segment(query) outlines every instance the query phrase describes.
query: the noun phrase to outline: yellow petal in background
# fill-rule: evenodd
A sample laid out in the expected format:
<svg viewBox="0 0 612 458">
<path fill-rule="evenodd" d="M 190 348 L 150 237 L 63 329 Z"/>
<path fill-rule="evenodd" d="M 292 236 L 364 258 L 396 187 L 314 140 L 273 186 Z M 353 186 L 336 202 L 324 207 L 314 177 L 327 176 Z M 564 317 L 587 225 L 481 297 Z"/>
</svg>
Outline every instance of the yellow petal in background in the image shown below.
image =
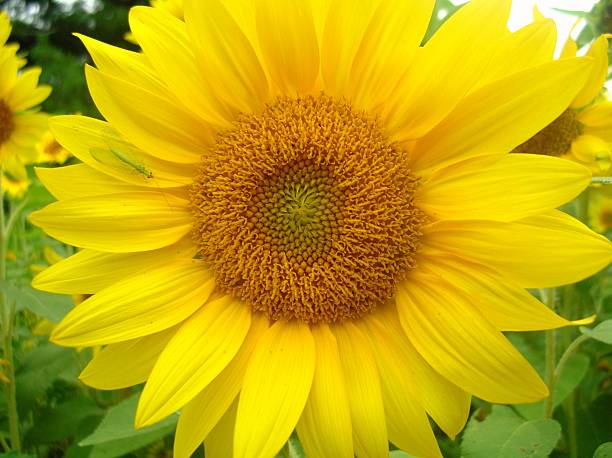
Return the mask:
<svg viewBox="0 0 612 458">
<path fill-rule="evenodd" d="M 108 345 L 95 355 L 79 376 L 80 380 L 87 385 L 101 390 L 113 390 L 130 387 L 144 382 L 148 377 L 163 349 L 178 329 L 173 327 L 158 333 L 127 341 Z"/>
<path fill-rule="evenodd" d="M 313 88 L 319 73 L 319 49 L 310 1 L 258 0 L 255 5 L 257 31 L 264 60 L 270 74 L 282 94 L 287 95 L 306 94 Z"/>
<path fill-rule="evenodd" d="M 594 64 L 591 70 L 585 85 L 576 96 L 571 105 L 572 108 L 581 108 L 592 102 L 600 93 L 607 78 L 608 74 L 608 41 L 607 37 L 602 35 L 595 40 L 588 51 L 586 55 L 594 58 Z"/>
<path fill-rule="evenodd" d="M 60 345 L 73 346 L 89 346 L 119 342 L 133 339 L 158 332 L 171 327 L 187 318 L 202 306 L 214 288 L 213 274 L 201 263 L 196 261 L 173 261 L 163 266 L 125 279 L 91 297 L 72 310 L 54 330 L 51 340 Z"/>
<path fill-rule="evenodd" d="M 465 390 L 487 401 L 495 403 L 526 403 L 536 401 L 548 396 L 548 390 L 536 372 L 502 334 L 498 331 L 471 305 L 470 300 L 449 283 L 436 276 L 413 276 L 412 280 L 401 285 L 396 298 L 401 324 L 412 344 L 434 369 Z"/>
<path fill-rule="evenodd" d="M 485 86 L 465 97 L 447 117 L 426 136 L 417 142 L 412 153 L 412 164 L 417 171 L 432 168 L 438 169 L 466 158 L 487 154 L 500 153 L 507 153 L 534 135 L 560 115 L 566 108 L 584 83 L 593 61 L 588 58 L 577 58 L 547 63 L 519 72 Z"/>
<path fill-rule="evenodd" d="M 269 326 L 267 318 L 258 313 L 251 317 L 251 325 L 249 331 L 236 355 L 223 371 L 196 396 L 181 409 L 181 414 L 178 421 L 174 444 L 174 458 L 189 458 L 195 450 L 211 432 L 219 420 L 230 407 L 240 390 L 248 362 L 261 337 Z M 230 439 L 225 445 L 226 453 L 231 455 L 233 441 Z"/>
<path fill-rule="evenodd" d="M 419 188 L 418 205 L 436 219 L 491 219 L 501 221 L 511 221 L 553 209 L 573 199 L 590 184 L 591 173 L 587 168 L 567 160 L 542 155 L 510 154 L 500 157 L 486 157 L 459 163 L 436 172 Z"/>
<path fill-rule="evenodd" d="M 97 250 L 121 253 L 152 250 L 168 246 L 178 241 L 191 230 L 192 216 L 187 207 L 187 202 L 168 193 L 152 191 L 145 191 L 70 199 L 53 203 L 42 209 L 30 214 L 30 222 L 43 228 L 46 233 L 53 237 L 75 246 Z"/>
<path fill-rule="evenodd" d="M 358 328 L 349 321 L 333 327 L 333 332 L 336 337 L 346 386 L 353 430 L 353 442 L 356 456 L 360 458 L 388 458 L 388 450 L 387 428 L 379 374 L 368 337 Z"/>
<path fill-rule="evenodd" d="M 608 265 L 612 259 L 612 244 L 605 238 L 595 233 L 573 218 L 561 212 L 553 211 L 543 215 L 533 216 L 509 223 L 490 221 L 445 221 L 428 226 L 424 242 L 427 246 L 490 266 L 525 288 L 537 288 L 554 287 L 579 281 L 597 272 Z"/>
<path fill-rule="evenodd" d="M 298 434 L 307 456 L 314 458 L 319 457 L 325 457 L 350 458 L 354 456 L 353 447 L 350 409 L 336 339 L 326 324 L 312 326 L 312 331 L 315 342 L 316 356 L 316 364 L 313 382 L 309 397 L 297 427 Z"/>
<path fill-rule="evenodd" d="M 192 399 L 214 379 L 230 362 L 241 346 L 250 326 L 250 309 L 242 302 L 229 296 L 224 296 L 207 303 L 185 321 L 161 354 L 145 386 L 140 399 L 136 415 L 136 427 L 142 427 L 155 423 L 176 411 Z"/>
<path fill-rule="evenodd" d="M 277 321 L 267 331 L 258 344 L 247 368 L 239 401 L 234 440 L 234 458 L 248 458 L 256 456 L 262 458 L 273 458 L 286 442 L 295 427 L 307 401 L 313 378 L 315 367 L 315 344 L 308 325 L 296 322 Z"/>
</svg>

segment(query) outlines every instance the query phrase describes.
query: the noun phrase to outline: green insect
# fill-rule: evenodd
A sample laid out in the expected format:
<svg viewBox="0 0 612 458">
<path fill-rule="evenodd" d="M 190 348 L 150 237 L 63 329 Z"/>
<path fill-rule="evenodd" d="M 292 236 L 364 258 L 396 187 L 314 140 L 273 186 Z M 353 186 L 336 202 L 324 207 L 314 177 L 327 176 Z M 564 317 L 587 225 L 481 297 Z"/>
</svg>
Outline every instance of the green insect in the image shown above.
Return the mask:
<svg viewBox="0 0 612 458">
<path fill-rule="evenodd" d="M 100 148 L 91 148 L 90 153 L 94 159 L 106 165 L 112 165 L 117 166 L 125 170 L 128 169 L 132 172 L 137 172 L 145 178 L 150 179 L 154 178 L 153 172 L 144 165 L 130 158 L 128 154 L 124 153 L 118 149 L 110 146 L 108 149 Z"/>
</svg>

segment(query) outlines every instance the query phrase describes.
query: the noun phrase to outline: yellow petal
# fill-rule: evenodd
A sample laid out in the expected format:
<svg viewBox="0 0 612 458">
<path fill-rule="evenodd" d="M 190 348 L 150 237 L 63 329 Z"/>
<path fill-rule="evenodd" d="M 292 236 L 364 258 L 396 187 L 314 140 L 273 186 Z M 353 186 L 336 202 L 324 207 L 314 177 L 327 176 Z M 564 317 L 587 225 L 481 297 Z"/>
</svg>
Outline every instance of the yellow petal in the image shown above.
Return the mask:
<svg viewBox="0 0 612 458">
<path fill-rule="evenodd" d="M 536 401 L 548 396 L 548 390 L 535 371 L 502 334 L 498 331 L 472 306 L 469 298 L 458 291 L 448 282 L 439 277 L 413 274 L 410 281 L 400 285 L 396 299 L 401 322 L 406 334 L 414 346 L 435 370 L 467 391 L 487 401 L 495 403 L 524 403 Z"/>
<path fill-rule="evenodd" d="M 388 364 L 392 364 L 402 373 L 404 378 L 431 417 L 449 437 L 453 438 L 463 429 L 469 415 L 471 395 L 443 377 L 428 364 L 405 336 L 399 321 L 396 306 L 390 306 L 378 311 L 365 321 L 374 346 L 380 345 Z M 395 436 L 402 435 L 396 432 Z"/>
<path fill-rule="evenodd" d="M 440 168 L 470 157 L 478 155 L 508 152 L 534 135 L 560 115 L 566 108 L 584 82 L 592 61 L 584 57 L 548 63 L 519 72 L 483 87 L 464 98 L 449 116 L 424 137 L 416 143 L 412 156 L 413 167 L 417 170 L 427 169 L 431 167 Z"/>
<path fill-rule="evenodd" d="M 107 123 L 96 119 L 79 116 L 55 116 L 50 122 L 51 129 L 58 142 L 83 162 L 98 171 L 131 184 L 153 188 L 162 188 L 183 186 L 190 184 L 197 171 L 193 164 L 180 164 L 161 159 L 146 153 L 124 140 L 118 132 Z"/>
<path fill-rule="evenodd" d="M 206 458 L 227 458 L 232 456 L 232 451 L 234 435 L 238 404 L 237 398 L 212 430 L 205 440 L 205 454 Z"/>
<path fill-rule="evenodd" d="M 329 11 L 326 19 L 322 37 L 321 52 L 321 71 L 325 86 L 326 93 L 337 96 L 345 95 L 354 58 L 370 20 L 380 0 L 362 0 L 358 2 L 351 0 L 337 0 Z"/>
<path fill-rule="evenodd" d="M 368 338 L 363 332 L 349 321 L 333 327 L 333 331 L 336 337 L 347 391 L 353 431 L 353 441 L 356 457 L 361 458 L 388 458 L 387 428 L 381 388 L 378 371 Z"/>
<path fill-rule="evenodd" d="M 234 458 L 245 458 L 256 457 L 263 458 L 274 457 L 288 439 L 298 421 L 306 402 L 312 383 L 315 366 L 315 351 L 314 340 L 308 326 L 302 323 L 277 321 L 265 333 L 254 352 L 247 368 L 239 401 L 234 440 Z"/>
<path fill-rule="evenodd" d="M 158 158 L 175 162 L 192 164 L 198 162 L 203 151 L 213 144 L 213 132 L 212 128 L 181 110 L 175 102 L 148 91 L 131 82 L 122 80 L 101 72 L 87 65 L 85 71 L 89 91 L 97 107 L 105 118 L 129 141 Z"/>
<path fill-rule="evenodd" d="M 88 386 L 103 390 L 112 390 L 125 388 L 142 383 L 147 379 L 158 357 L 178 328 L 173 327 L 157 333 L 128 341 L 108 345 L 97 353 L 81 373 L 79 379 Z"/>
<path fill-rule="evenodd" d="M 309 397 L 297 427 L 297 431 L 307 456 L 313 458 L 326 457 L 353 458 L 353 449 L 351 419 L 349 404 L 336 339 L 326 324 L 312 326 L 312 331 L 315 342 L 316 356 L 316 364 L 313 382 Z"/>
<path fill-rule="evenodd" d="M 397 347 L 387 335 L 388 331 L 383 331 L 375 328 L 368 332 L 380 374 L 380 378 L 387 428 L 390 441 L 401 449 L 417 456 L 442 458 L 439 448 L 432 430 L 420 397 L 421 391 L 417 386 L 418 380 L 413 374 L 413 369 L 406 365 L 406 360 L 401 359 L 401 354 L 407 349 L 403 346 Z"/>
<path fill-rule="evenodd" d="M 304 94 L 309 92 L 313 87 L 319 72 L 319 50 L 311 6 L 309 1 L 261 0 L 256 3 L 255 8 L 257 31 L 264 59 L 271 77 L 283 94 L 288 95 Z"/>
<path fill-rule="evenodd" d="M 130 8 L 129 19 L 130 27 L 149 62 L 155 69 L 159 78 L 163 80 L 169 88 L 189 111 L 213 126 L 222 127 L 228 127 L 232 114 L 219 100 L 215 95 L 212 88 L 208 85 L 200 72 L 184 22 L 157 8 L 137 7 Z"/>
<path fill-rule="evenodd" d="M 372 112 L 378 105 L 387 101 L 393 90 L 410 65 L 413 57 L 418 48 L 429 23 L 434 4 L 434 0 L 421 0 L 417 2 L 407 2 L 403 0 L 382 0 L 375 11 L 364 34 L 360 45 L 354 57 L 349 80 L 349 98 L 357 106 Z M 343 42 L 342 37 L 335 37 L 339 42 Z"/>
<path fill-rule="evenodd" d="M 41 71 L 40 67 L 30 67 L 18 75 L 17 80 L 11 91 L 6 98 L 6 102 L 14 112 L 21 112 L 33 107 L 43 102 L 48 97 L 51 92 L 51 87 L 46 85 L 37 87 L 39 78 Z"/>
<path fill-rule="evenodd" d="M 570 36 L 567 40 L 562 49 L 560 56 L 560 58 L 568 58 L 575 57 L 577 54 L 578 49 L 577 46 L 576 42 Z"/>
<path fill-rule="evenodd" d="M 528 25 L 502 38 L 491 60 L 483 72 L 482 77 L 470 92 L 496 80 L 531 67 L 552 61 L 556 43 L 557 33 L 554 21 L 550 20 L 543 20 Z"/>
<path fill-rule="evenodd" d="M 437 171 L 419 188 L 418 205 L 436 219 L 491 219 L 501 221 L 511 221 L 553 209 L 573 199 L 591 183 L 591 173 L 587 168 L 567 160 L 541 155 L 519 154 L 511 154 L 502 156 L 485 157 L 469 160 Z"/>
<path fill-rule="evenodd" d="M 196 0 L 185 2 L 185 21 L 198 64 L 214 92 L 237 111 L 246 112 L 258 111 L 266 100 L 268 95 L 268 82 L 258 58 L 250 42 L 221 1 L 215 0 L 204 2 Z"/>
<path fill-rule="evenodd" d="M 608 142 L 612 142 L 612 102 L 602 102 L 600 103 L 596 103 L 584 109 L 577 114 L 577 120 L 584 125 L 584 133 L 597 136 Z"/>
<path fill-rule="evenodd" d="M 137 338 L 167 329 L 184 320 L 201 307 L 214 288 L 213 274 L 198 261 L 173 261 L 164 266 L 125 279 L 87 299 L 72 310 L 55 329 L 51 337 L 54 343 L 67 346 L 89 346 L 119 342 Z"/>
<path fill-rule="evenodd" d="M 260 339 L 268 327 L 268 322 L 267 318 L 259 314 L 252 315 L 251 325 L 242 345 L 236 355 L 223 371 L 186 405 L 182 409 L 177 426 L 174 444 L 174 458 L 189 458 L 202 441 L 213 431 L 216 424 L 227 410 L 240 391 L 248 362 Z M 231 454 L 233 440 L 231 439 L 224 444 L 227 454 Z"/>
<path fill-rule="evenodd" d="M 113 252 L 134 252 L 151 250 L 174 244 L 191 230 L 192 216 L 187 207 L 187 202 L 168 193 L 152 191 L 94 196 L 64 200 L 53 203 L 42 209 L 30 214 L 30 221 L 44 230 L 49 235 L 71 245 L 97 250 Z"/>
<path fill-rule="evenodd" d="M 176 259 L 191 259 L 196 252 L 196 248 L 190 237 L 186 237 L 176 243 L 160 249 L 135 253 L 108 253 L 92 250 L 84 249 L 73 255 L 60 261 L 44 270 L 33 279 L 32 284 L 35 288 L 54 293 L 71 294 L 94 294 L 131 275 L 164 265 Z"/>
<path fill-rule="evenodd" d="M 155 423 L 173 413 L 195 397 L 201 391 L 227 366 L 237 353 L 243 342 L 250 326 L 250 309 L 242 302 L 229 296 L 224 296 L 206 304 L 184 322 L 159 357 L 146 384 L 140 399 L 136 415 L 136 427 L 142 427 Z"/>
<path fill-rule="evenodd" d="M 576 96 L 571 105 L 572 108 L 580 108 L 592 102 L 601 92 L 608 75 L 608 43 L 606 35 L 602 35 L 596 39 L 587 53 L 587 56 L 593 57 L 595 61 L 587 80 L 580 92 Z"/>
<path fill-rule="evenodd" d="M 416 57 L 410 71 L 397 87 L 397 94 L 392 100 L 396 102 L 389 106 L 387 116 L 391 131 L 401 140 L 418 138 L 428 131 L 445 117 L 477 81 L 484 68 L 490 60 L 500 38 L 506 32 L 506 24 L 510 9 L 510 1 L 472 0 L 449 18 L 429 40 Z"/>
<path fill-rule="evenodd" d="M 595 162 L 599 156 L 609 154 L 611 147 L 609 143 L 594 135 L 584 134 L 579 136 L 572 142 L 571 149 L 571 156 L 576 160 L 588 166 Z"/>
<path fill-rule="evenodd" d="M 169 93 L 163 83 L 157 76 L 154 70 L 143 53 L 131 51 L 107 44 L 80 34 L 75 34 L 82 42 L 91 56 L 97 68 L 101 71 L 107 74 L 123 80 L 131 82 L 145 90 L 156 94 L 169 96 Z"/>
<path fill-rule="evenodd" d="M 561 212 L 553 211 L 543 215 L 533 216 L 509 223 L 490 221 L 444 221 L 430 226 L 424 239 L 425 245 L 446 253 L 453 253 L 461 257 L 479 262 L 496 269 L 504 276 L 511 278 L 523 287 L 530 288 L 554 287 L 579 281 L 595 273 L 609 264 L 612 259 L 612 244 L 605 238 L 593 232 L 573 218 Z"/>
<path fill-rule="evenodd" d="M 432 256 L 419 259 L 419 267 L 436 274 L 452 283 L 455 287 L 473 299 L 472 303 L 487 319 L 495 328 L 501 331 L 530 331 L 557 328 L 570 325 L 587 324 L 592 318 L 571 322 L 558 315 L 510 279 L 501 277 L 495 270 L 489 267 L 452 256 Z"/>
<path fill-rule="evenodd" d="M 141 187 L 118 180 L 108 175 L 99 172 L 84 163 L 60 167 L 35 167 L 36 174 L 47 189 L 56 199 L 61 200 L 77 197 L 95 196 L 105 194 L 110 194 L 119 192 L 142 191 Z"/>
</svg>

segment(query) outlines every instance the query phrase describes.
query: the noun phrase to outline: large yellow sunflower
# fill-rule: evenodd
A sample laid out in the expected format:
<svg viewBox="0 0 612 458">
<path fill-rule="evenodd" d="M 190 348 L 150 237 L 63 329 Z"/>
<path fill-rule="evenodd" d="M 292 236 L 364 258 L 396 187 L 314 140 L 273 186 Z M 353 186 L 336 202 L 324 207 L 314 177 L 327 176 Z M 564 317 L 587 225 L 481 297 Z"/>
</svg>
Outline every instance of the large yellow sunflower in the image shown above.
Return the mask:
<svg viewBox="0 0 612 458">
<path fill-rule="evenodd" d="M 585 81 L 583 86 L 566 108 L 563 113 L 526 142 L 516 148 L 515 152 L 550 155 L 572 160 L 589 167 L 595 175 L 608 175 L 612 170 L 612 104 L 602 93 L 603 87 L 608 75 L 608 36 L 601 36 L 593 42 L 586 54 L 595 60 L 589 76 Z M 576 43 L 570 36 L 565 44 L 560 59 L 574 58 L 578 52 Z"/>
<path fill-rule="evenodd" d="M 274 457 L 295 428 L 309 457 L 388 457 L 388 441 L 419 457 L 441 456 L 427 416 L 452 438 L 464 427 L 472 395 L 497 403 L 532 402 L 548 395 L 546 385 L 501 332 L 556 328 L 568 324 L 523 289 L 558 286 L 587 277 L 610 263 L 611 243 L 555 208 L 579 194 L 591 179 L 588 168 L 553 157 L 508 153 L 560 115 L 581 89 L 593 66 L 591 57 L 557 60 L 522 47 L 527 35 L 506 32 L 509 1 L 473 0 L 448 20 L 423 48 L 419 47 L 435 1 L 378 0 L 372 1 L 187 0 L 184 22 L 157 8 L 133 8 L 129 22 L 143 53 L 126 51 L 82 37 L 98 68 L 86 68 L 89 89 L 106 122 L 79 116 L 55 117 L 51 127 L 59 142 L 84 163 L 37 172 L 58 201 L 30 216 L 51 236 L 84 249 L 37 275 L 34 285 L 47 291 L 93 295 L 69 313 L 53 332 L 52 341 L 67 346 L 106 345 L 81 374 L 82 381 L 100 389 L 115 389 L 145 382 L 136 417 L 138 427 L 152 424 L 180 409 L 174 456 L 187 458 L 204 440 L 207 457 Z"/>
<path fill-rule="evenodd" d="M 23 164 L 34 161 L 36 157 L 35 144 L 47 127 L 47 115 L 40 113 L 35 113 L 37 105 L 46 99 L 51 91 L 51 87 L 44 85 L 38 86 L 38 81 L 41 71 L 39 67 L 32 67 L 25 70 L 20 70 L 25 64 L 25 60 L 16 55 L 18 45 L 4 45 L 10 34 L 11 28 L 8 16 L 5 12 L 0 12 L 0 164 L 17 179 L 24 180 L 28 177 Z"/>
</svg>

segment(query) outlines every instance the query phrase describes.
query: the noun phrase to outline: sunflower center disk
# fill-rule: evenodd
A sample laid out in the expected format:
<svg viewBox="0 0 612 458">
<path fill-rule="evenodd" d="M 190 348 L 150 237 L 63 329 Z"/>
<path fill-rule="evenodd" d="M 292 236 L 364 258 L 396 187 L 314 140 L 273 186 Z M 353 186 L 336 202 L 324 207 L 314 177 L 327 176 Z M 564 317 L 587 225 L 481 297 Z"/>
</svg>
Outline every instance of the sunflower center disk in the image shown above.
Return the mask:
<svg viewBox="0 0 612 458">
<path fill-rule="evenodd" d="M 13 114 L 10 108 L 4 100 L 0 100 L 0 145 L 2 144 L 9 138 L 13 131 L 15 126 L 14 125 Z"/>
<path fill-rule="evenodd" d="M 417 179 L 406 166 L 405 152 L 387 139 L 374 119 L 352 109 L 349 102 L 322 95 L 297 98 L 280 98 L 269 104 L 259 113 L 242 115 L 231 129 L 217 135 L 215 153 L 204 157 L 191 191 L 195 238 L 202 258 L 214 267 L 218 288 L 242 298 L 253 310 L 265 312 L 271 320 L 296 319 L 308 323 L 335 322 L 358 317 L 387 302 L 393 295 L 397 282 L 413 267 L 420 231 L 426 217 L 413 203 Z"/>
<path fill-rule="evenodd" d="M 570 152 L 572 143 L 582 132 L 583 126 L 576 118 L 576 112 L 570 108 L 564 112 L 550 124 L 543 129 L 527 141 L 514 149 L 513 153 L 523 153 L 547 155 L 559 157 Z"/>
</svg>

